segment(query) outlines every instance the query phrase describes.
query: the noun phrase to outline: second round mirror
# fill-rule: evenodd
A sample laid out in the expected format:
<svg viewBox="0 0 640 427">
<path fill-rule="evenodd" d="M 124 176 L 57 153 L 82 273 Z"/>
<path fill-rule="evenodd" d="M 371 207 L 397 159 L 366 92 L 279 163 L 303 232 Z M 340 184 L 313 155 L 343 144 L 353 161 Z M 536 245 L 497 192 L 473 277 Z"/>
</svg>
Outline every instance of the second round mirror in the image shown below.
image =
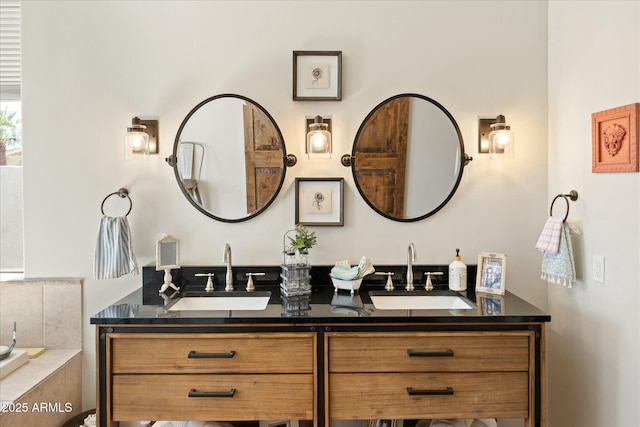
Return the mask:
<svg viewBox="0 0 640 427">
<path fill-rule="evenodd" d="M 457 124 L 449 112 L 437 102 L 425 96 L 414 94 L 402 94 L 391 97 L 377 105 L 366 117 L 360 127 L 355 139 L 350 160 L 355 183 L 364 200 L 378 213 L 392 220 L 408 222 L 420 220 L 432 215 L 442 208 L 454 194 L 461 179 L 465 161 L 463 140 Z"/>
</svg>

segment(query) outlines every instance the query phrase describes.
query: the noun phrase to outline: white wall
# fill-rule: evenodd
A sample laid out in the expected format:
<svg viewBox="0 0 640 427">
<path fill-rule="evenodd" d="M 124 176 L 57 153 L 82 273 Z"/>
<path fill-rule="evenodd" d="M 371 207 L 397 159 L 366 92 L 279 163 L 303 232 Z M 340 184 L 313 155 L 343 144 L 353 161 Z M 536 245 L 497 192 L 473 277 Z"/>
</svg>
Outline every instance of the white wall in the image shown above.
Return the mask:
<svg viewBox="0 0 640 427">
<path fill-rule="evenodd" d="M 580 199 L 572 204 L 570 219 L 582 228 L 582 237 L 575 239 L 579 282 L 571 289 L 549 284 L 549 311 L 552 317 L 548 339 L 550 426 L 579 426 L 583 425 L 629 427 L 639 426 L 640 420 L 638 399 L 640 395 L 639 308 L 640 212 L 640 173 L 592 174 L 591 169 L 591 113 L 640 101 L 640 1 L 589 1 L 573 2 L 551 1 L 549 5 L 549 199 L 559 192 L 577 189 Z M 591 263 L 594 255 L 605 256 L 605 284 L 592 281 Z"/>
<path fill-rule="evenodd" d="M 95 407 L 94 332 L 88 317 L 142 285 L 139 275 L 101 282 L 92 280 L 92 260 L 102 198 L 122 186 L 128 187 L 134 203 L 130 218 L 136 256 L 141 265 L 154 260 L 154 243 L 165 232 L 182 239 L 182 264 L 220 264 L 225 241 L 231 243 L 235 264 L 279 264 L 283 234 L 294 225 L 294 197 L 292 184 L 295 177 L 343 176 L 346 180 L 345 227 L 315 227 L 320 239 L 310 258 L 314 264 L 327 264 L 346 258 L 356 261 L 365 253 L 376 263 L 405 263 L 408 242 L 416 243 L 419 263 L 450 263 L 458 247 L 466 263 L 475 263 L 480 251 L 505 252 L 509 258 L 507 288 L 544 309 L 548 285 L 539 279 L 541 255 L 533 248 L 547 213 L 547 2 L 458 1 L 454 2 L 398 1 L 283 2 L 275 1 L 83 1 L 23 1 L 23 93 L 24 111 L 25 265 L 27 277 L 84 277 L 84 408 Z M 283 132 L 288 152 L 298 155 L 299 164 L 289 170 L 281 194 L 267 211 L 249 222 L 234 224 L 216 222 L 199 213 L 184 199 L 164 158 L 170 154 L 177 127 L 189 110 L 204 98 L 221 93 L 237 93 L 254 99 L 270 112 Z M 382 100 L 401 92 L 421 93 L 438 101 L 456 118 L 473 161 L 466 169 L 460 187 L 448 205 L 430 219 L 415 223 L 395 223 L 375 214 L 359 196 L 348 168 L 339 165 L 339 155 L 349 152 L 361 120 Z M 339 102 L 292 102 L 292 50 L 343 50 L 343 100 Z M 477 154 L 477 116 L 495 116 L 505 114 L 517 137 L 516 160 L 500 163 Z M 134 115 L 159 117 L 160 154 L 147 162 L 124 162 L 120 140 L 127 125 Z M 334 134 L 334 160 L 311 163 L 304 156 L 305 116 L 332 115 Z M 309 19 L 321 9 L 326 22 Z M 489 61 L 498 53 L 504 57 L 499 65 Z"/>
<path fill-rule="evenodd" d="M 14 166 L 2 166 L 0 169 L 0 182 L 2 198 L 2 202 L 0 206 L 0 232 L 2 237 L 0 240 L 0 271 L 14 272 L 18 272 L 22 270 L 23 262 L 23 223 L 22 219 L 23 215 L 23 178 L 22 167 Z"/>
</svg>

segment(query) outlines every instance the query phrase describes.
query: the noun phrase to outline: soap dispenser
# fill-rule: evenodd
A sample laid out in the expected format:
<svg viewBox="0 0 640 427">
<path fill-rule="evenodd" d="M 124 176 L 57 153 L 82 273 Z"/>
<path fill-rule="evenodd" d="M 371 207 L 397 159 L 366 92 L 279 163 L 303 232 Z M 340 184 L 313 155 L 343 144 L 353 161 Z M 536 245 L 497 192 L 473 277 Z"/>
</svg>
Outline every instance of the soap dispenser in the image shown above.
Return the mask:
<svg viewBox="0 0 640 427">
<path fill-rule="evenodd" d="M 454 291 L 465 291 L 467 287 L 467 267 L 461 260 L 459 253 L 459 249 L 456 249 L 456 255 L 453 262 L 449 266 L 449 288 Z"/>
</svg>

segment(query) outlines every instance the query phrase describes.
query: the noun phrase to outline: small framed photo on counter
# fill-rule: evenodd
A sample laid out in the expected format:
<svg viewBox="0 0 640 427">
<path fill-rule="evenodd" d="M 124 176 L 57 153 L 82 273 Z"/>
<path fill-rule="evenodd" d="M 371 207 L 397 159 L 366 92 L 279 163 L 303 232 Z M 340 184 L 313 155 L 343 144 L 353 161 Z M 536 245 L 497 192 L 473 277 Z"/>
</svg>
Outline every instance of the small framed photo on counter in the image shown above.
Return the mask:
<svg viewBox="0 0 640 427">
<path fill-rule="evenodd" d="M 482 252 L 478 258 L 478 269 L 476 283 L 476 292 L 482 292 L 492 294 L 504 295 L 505 291 L 506 269 L 506 255 L 499 253 Z"/>
</svg>

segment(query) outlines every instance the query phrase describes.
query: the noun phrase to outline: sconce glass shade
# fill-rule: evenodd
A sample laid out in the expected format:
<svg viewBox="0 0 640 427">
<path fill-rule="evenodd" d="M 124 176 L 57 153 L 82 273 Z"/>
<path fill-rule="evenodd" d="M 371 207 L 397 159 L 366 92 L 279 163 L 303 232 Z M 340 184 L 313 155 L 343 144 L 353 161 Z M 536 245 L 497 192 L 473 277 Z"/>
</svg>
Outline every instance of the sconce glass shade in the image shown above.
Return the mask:
<svg viewBox="0 0 640 427">
<path fill-rule="evenodd" d="M 492 130 L 488 136 L 489 142 L 489 149 L 490 159 L 509 158 L 514 158 L 514 140 L 513 133 L 510 129 L 509 124 L 505 123 L 505 118 L 502 114 L 496 118 L 496 122 L 490 125 Z"/>
<path fill-rule="evenodd" d="M 132 120 L 132 124 L 127 128 L 127 132 L 124 137 L 125 160 L 130 160 L 136 158 L 141 154 L 147 161 L 149 158 L 149 135 L 145 132 L 146 126 L 141 124 L 139 117 L 134 117 Z"/>
<path fill-rule="evenodd" d="M 306 139 L 308 158 L 311 159 L 319 158 L 330 159 L 332 150 L 331 145 L 331 134 L 328 130 L 328 125 L 322 122 L 322 116 L 316 116 L 313 123 L 309 125 L 309 131 Z"/>
</svg>

